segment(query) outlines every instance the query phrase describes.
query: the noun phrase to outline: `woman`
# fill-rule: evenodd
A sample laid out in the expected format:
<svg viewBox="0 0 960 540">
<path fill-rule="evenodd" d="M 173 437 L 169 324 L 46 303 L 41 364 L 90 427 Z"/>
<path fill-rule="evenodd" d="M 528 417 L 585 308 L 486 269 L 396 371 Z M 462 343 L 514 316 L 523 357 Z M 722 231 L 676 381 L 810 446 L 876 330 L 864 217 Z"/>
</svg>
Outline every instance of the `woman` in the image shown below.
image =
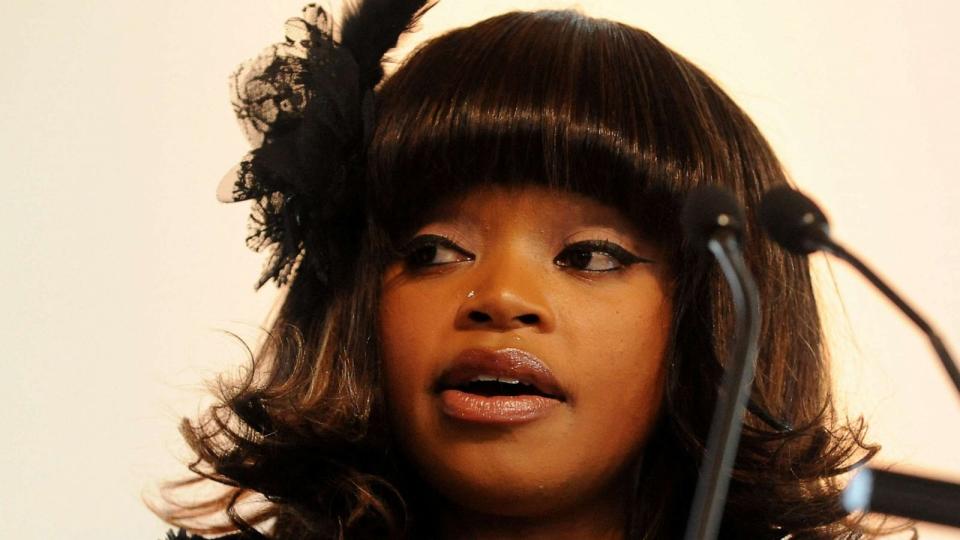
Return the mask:
<svg viewBox="0 0 960 540">
<path fill-rule="evenodd" d="M 680 538 L 685 526 L 732 328 L 732 301 L 714 264 L 681 236 L 677 217 L 687 191 L 708 183 L 730 189 L 747 211 L 746 258 L 757 278 L 764 310 L 758 369 L 751 401 L 791 429 L 748 413 L 722 525 L 724 538 L 852 538 L 861 535 L 836 502 L 842 473 L 877 450 L 863 443 L 863 425 L 846 425 L 835 416 L 817 312 L 806 261 L 780 252 L 751 224 L 763 191 L 787 180 L 782 167 L 753 123 L 705 73 L 640 29 L 567 11 L 509 13 L 443 35 L 424 44 L 381 86 L 380 57 L 416 18 L 424 2 L 367 2 L 345 17 L 340 45 L 329 40 L 326 14 L 309 5 L 302 19 L 288 22 L 288 40 L 236 74 L 236 107 L 257 149 L 228 178 L 221 200 L 255 199 L 250 246 L 274 249 L 259 287 L 269 279 L 290 284 L 281 310 L 246 379 L 225 387 L 223 402 L 196 424 L 184 421 L 182 431 L 199 457 L 191 469 L 231 488 L 219 498 L 160 513 L 170 522 L 203 534 L 243 531 L 254 538 Z M 193 519 L 225 512 L 232 524 L 202 527 Z M 260 495 L 268 502 L 252 512 L 238 512 L 237 503 Z"/>
</svg>

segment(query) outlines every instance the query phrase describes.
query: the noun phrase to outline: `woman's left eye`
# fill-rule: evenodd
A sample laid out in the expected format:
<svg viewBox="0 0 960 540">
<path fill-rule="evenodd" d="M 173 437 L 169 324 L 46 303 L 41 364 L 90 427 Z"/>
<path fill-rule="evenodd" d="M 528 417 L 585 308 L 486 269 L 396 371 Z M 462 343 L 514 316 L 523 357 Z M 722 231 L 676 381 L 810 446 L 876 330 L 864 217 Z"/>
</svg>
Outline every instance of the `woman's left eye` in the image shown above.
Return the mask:
<svg viewBox="0 0 960 540">
<path fill-rule="evenodd" d="M 653 261 L 636 256 L 617 244 L 607 241 L 583 241 L 566 246 L 562 252 L 554 259 L 554 263 L 562 267 L 567 267 L 590 272 L 605 272 L 614 271 L 639 262 L 653 262 Z"/>
<path fill-rule="evenodd" d="M 423 269 L 429 267 L 442 265 L 470 260 L 474 258 L 472 254 L 468 252 L 448 238 L 439 235 L 427 234 L 416 237 L 400 250 L 402 257 L 407 265 L 413 269 Z"/>
</svg>

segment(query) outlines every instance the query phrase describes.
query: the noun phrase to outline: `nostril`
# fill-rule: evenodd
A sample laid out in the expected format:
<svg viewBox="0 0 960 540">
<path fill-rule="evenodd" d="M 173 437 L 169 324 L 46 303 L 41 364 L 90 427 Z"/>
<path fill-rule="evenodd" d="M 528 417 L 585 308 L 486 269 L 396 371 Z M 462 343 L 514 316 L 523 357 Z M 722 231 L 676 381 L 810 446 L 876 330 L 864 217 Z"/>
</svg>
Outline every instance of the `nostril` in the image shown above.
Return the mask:
<svg viewBox="0 0 960 540">
<path fill-rule="evenodd" d="M 492 320 L 491 316 L 485 313 L 478 311 L 471 311 L 468 316 L 471 321 L 479 323 L 484 323 L 489 322 Z"/>
<path fill-rule="evenodd" d="M 539 323 L 540 319 L 538 315 L 534 314 L 524 314 L 516 318 L 525 324 L 535 324 Z"/>
</svg>

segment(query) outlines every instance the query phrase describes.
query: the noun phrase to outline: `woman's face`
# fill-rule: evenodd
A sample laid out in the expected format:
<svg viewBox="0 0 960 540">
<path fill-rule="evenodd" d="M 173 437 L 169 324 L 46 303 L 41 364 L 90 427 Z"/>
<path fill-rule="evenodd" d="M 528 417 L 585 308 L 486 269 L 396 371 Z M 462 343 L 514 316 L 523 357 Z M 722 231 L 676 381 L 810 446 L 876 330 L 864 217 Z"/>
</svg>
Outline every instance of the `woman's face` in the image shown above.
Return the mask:
<svg viewBox="0 0 960 540">
<path fill-rule="evenodd" d="M 582 196 L 529 186 L 517 188 L 484 187 L 436 209 L 384 275 L 380 319 L 387 401 L 392 427 L 404 451 L 429 484 L 455 505 L 485 513 L 520 516 L 541 515 L 616 497 L 625 466 L 641 451 L 654 423 L 661 399 L 671 307 L 670 283 L 662 253 L 643 239 L 618 210 Z"/>
</svg>

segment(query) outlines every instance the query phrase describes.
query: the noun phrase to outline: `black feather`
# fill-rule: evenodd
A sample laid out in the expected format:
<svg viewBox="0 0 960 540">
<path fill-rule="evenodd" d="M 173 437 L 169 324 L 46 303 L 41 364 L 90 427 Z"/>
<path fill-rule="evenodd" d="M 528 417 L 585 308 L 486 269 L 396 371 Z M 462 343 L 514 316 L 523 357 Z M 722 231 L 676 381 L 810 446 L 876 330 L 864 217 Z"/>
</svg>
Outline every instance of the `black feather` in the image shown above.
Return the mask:
<svg viewBox="0 0 960 540">
<path fill-rule="evenodd" d="M 360 88 L 365 89 L 374 87 L 383 78 L 382 58 L 385 53 L 395 47 L 401 34 L 412 29 L 422 15 L 436 3 L 431 0 L 361 0 L 357 2 L 350 2 L 345 9 L 341 29 L 341 45 L 350 50 L 360 69 Z"/>
</svg>

